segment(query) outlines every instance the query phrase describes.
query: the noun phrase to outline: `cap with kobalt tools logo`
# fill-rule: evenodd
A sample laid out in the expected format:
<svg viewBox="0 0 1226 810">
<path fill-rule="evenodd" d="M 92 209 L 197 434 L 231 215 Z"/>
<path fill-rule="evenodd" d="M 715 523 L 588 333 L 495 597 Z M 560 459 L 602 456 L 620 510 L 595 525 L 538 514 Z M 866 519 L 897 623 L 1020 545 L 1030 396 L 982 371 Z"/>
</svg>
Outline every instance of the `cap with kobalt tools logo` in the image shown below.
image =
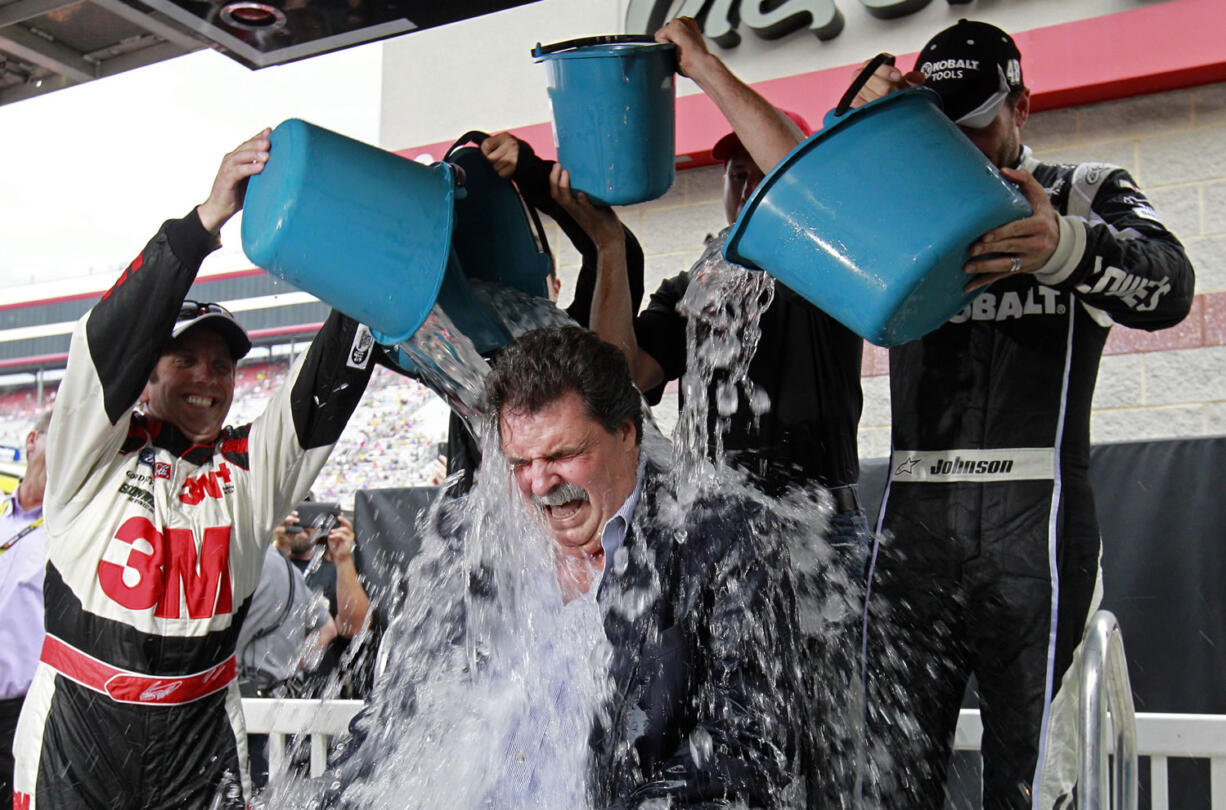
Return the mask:
<svg viewBox="0 0 1226 810">
<path fill-rule="evenodd" d="M 915 68 L 926 76 L 925 85 L 940 94 L 946 114 L 957 124 L 973 129 L 981 129 L 990 125 L 1010 92 L 1023 87 L 1019 50 L 1011 37 L 1001 29 L 986 23 L 962 19 L 955 25 L 940 32 L 927 43 L 918 56 Z"/>
</svg>

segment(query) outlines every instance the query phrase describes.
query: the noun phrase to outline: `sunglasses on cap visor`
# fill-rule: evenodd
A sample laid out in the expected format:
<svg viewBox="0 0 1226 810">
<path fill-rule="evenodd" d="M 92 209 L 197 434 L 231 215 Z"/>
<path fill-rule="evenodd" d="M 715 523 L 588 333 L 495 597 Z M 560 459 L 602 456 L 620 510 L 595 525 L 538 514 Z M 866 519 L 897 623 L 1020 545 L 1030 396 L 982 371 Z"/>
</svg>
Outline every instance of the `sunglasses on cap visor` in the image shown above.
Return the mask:
<svg viewBox="0 0 1226 810">
<path fill-rule="evenodd" d="M 233 318 L 232 313 L 227 309 L 219 304 L 210 302 L 200 302 L 192 300 L 185 300 L 182 305 L 177 320 L 181 321 L 196 318 L 206 314 L 223 314 Z"/>
</svg>

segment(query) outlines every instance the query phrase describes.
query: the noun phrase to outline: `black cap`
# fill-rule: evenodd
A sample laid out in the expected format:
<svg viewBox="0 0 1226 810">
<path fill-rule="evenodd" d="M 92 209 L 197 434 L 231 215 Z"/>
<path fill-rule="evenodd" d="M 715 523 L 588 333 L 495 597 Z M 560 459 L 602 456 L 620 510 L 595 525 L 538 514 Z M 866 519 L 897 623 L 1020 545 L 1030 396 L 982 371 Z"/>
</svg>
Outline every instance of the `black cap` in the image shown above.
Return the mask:
<svg viewBox="0 0 1226 810">
<path fill-rule="evenodd" d="M 172 339 L 177 338 L 193 327 L 203 324 L 220 334 L 229 346 L 232 358 L 236 361 L 247 354 L 252 345 L 245 331 L 226 308 L 211 302 L 198 302 L 187 298 L 183 303 L 178 317 L 172 331 Z"/>
<path fill-rule="evenodd" d="M 957 24 L 938 33 L 921 50 L 914 67 L 926 76 L 925 86 L 935 90 L 941 97 L 946 114 L 957 124 L 978 130 L 990 125 L 1010 92 L 1022 87 L 1021 55 L 1012 38 L 1003 30 L 986 23 L 962 19 Z"/>
</svg>

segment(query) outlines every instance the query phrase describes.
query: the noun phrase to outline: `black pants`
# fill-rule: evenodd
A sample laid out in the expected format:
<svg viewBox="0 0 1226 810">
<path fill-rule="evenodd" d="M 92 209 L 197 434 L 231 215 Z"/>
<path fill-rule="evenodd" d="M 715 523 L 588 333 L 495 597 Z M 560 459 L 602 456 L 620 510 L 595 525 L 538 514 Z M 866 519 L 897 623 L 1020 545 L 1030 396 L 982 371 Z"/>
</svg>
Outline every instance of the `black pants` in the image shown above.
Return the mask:
<svg viewBox="0 0 1226 810">
<path fill-rule="evenodd" d="M 17 723 L 25 696 L 20 696 L 16 698 L 0 701 L 0 810 L 11 810 L 12 806 L 14 767 L 13 742 L 15 735 Z"/>
<path fill-rule="evenodd" d="M 1028 810 L 1049 705 L 1044 692 L 1049 665 L 1054 676 L 1053 693 L 1059 690 L 1089 613 L 1097 572 L 1097 538 L 1092 541 L 1066 543 L 1060 562 L 1060 598 L 1055 643 L 1052 639 L 1052 581 L 1035 577 L 1007 575 L 977 561 L 965 564 L 957 575 L 902 566 L 884 552 L 874 580 L 870 608 L 876 607 L 869 623 L 868 720 L 877 805 L 886 810 L 939 810 L 944 806 L 947 769 L 961 701 L 970 674 L 977 678 L 983 725 L 983 807 L 987 810 Z"/>
<path fill-rule="evenodd" d="M 235 732 L 227 706 L 228 689 L 186 704 L 149 706 L 120 703 L 58 675 L 54 695 L 45 721 L 34 802 L 38 807 L 94 810 L 244 810 L 247 803 L 243 792 Z"/>
</svg>

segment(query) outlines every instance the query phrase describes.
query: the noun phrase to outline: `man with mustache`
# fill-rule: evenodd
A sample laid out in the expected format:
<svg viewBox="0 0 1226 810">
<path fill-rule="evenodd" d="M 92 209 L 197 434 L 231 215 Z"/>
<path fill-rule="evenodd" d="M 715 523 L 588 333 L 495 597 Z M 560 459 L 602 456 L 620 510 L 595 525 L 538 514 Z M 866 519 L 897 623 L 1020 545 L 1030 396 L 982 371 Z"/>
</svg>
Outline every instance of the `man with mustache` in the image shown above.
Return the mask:
<svg viewBox="0 0 1226 810">
<path fill-rule="evenodd" d="M 871 534 L 858 494 L 857 428 L 862 408 L 860 376 L 863 339 L 780 282 L 775 282 L 772 300 L 759 317 L 760 338 L 747 369 L 747 384 L 770 405 L 764 412 L 743 392 L 733 413 L 718 418 L 717 395 L 722 369 L 709 385 L 708 443 L 713 447 L 718 433 L 730 464 L 745 471 L 754 485 L 773 497 L 795 488 L 826 488 L 833 506 L 824 538 L 831 548 L 832 562 L 819 576 L 799 581 L 808 646 L 816 751 L 810 766 L 810 794 L 823 793 L 824 806 L 842 806 L 855 791 L 858 741 L 853 730 L 862 726 L 861 681 L 862 606 Z M 702 323 L 686 316 L 682 305 L 696 272 L 692 270 L 663 281 L 641 313 L 630 295 L 626 263 L 619 254 L 621 226 L 613 209 L 592 206 L 582 193 L 572 193 L 564 166 L 554 168 L 554 191 L 562 207 L 587 230 L 599 250 L 591 327 L 625 353 L 636 383 L 654 403 L 668 380 L 681 379 L 698 358 L 687 356 L 687 330 Z M 810 133 L 802 117 L 779 110 L 737 77 L 707 48 L 695 19 L 683 17 L 670 21 L 655 34 L 657 41 L 675 44 L 681 72 L 696 82 L 719 108 L 733 129 L 715 141 L 710 155 L 724 166 L 723 201 L 727 224 L 733 223 L 773 165 Z"/>
<path fill-rule="evenodd" d="M 604 628 L 614 653 L 610 668 L 614 699 L 607 721 L 598 721 L 591 738 L 589 790 L 594 806 L 635 806 L 651 798 L 685 806 L 727 801 L 767 807 L 795 806 L 799 785 L 794 778 L 801 721 L 788 715 L 801 702 L 794 609 L 789 580 L 777 545 L 768 539 L 767 516 L 753 506 L 730 498 L 700 498 L 690 506 L 677 503 L 663 474 L 642 452 L 642 402 L 621 352 L 584 328 L 566 327 L 532 331 L 510 346 L 499 358 L 486 383 L 486 408 L 520 494 L 538 511 L 554 544 L 558 581 L 565 600 L 594 599 L 603 608 Z M 644 612 L 634 617 L 619 607 L 620 596 L 656 581 L 660 593 Z M 714 742 L 707 754 L 691 742 L 706 735 Z"/>
<path fill-rule="evenodd" d="M 483 401 L 486 457 L 473 492 L 441 503 L 429 520 L 414 576 L 419 606 L 400 615 L 406 622 L 398 649 L 374 699 L 351 724 L 320 804 L 355 810 L 402 777 L 388 770 L 389 751 L 417 762 L 453 742 L 431 736 L 475 723 L 495 739 L 471 742 L 458 731 L 465 756 L 492 764 L 493 771 L 471 775 L 477 786 L 463 798 L 447 783 L 449 806 L 519 808 L 582 806 L 597 808 L 746 806 L 779 808 L 804 806 L 804 787 L 797 775 L 805 719 L 792 588 L 776 519 L 758 504 L 737 497 L 700 495 L 685 503 L 674 495 L 672 481 L 642 450 L 643 405 L 621 351 L 579 326 L 530 331 L 500 352 L 486 380 Z M 417 806 L 434 806 L 435 769 L 408 777 Z M 506 513 L 506 495 L 540 521 L 548 547 L 537 547 L 534 527 Z M 524 681 L 532 692 L 526 699 L 515 689 L 490 720 L 487 703 L 507 683 Z M 461 718 L 448 717 L 454 677 L 465 697 Z M 516 716 L 505 740 L 503 721 Z M 489 553 L 512 558 L 494 565 Z M 588 737 L 576 760 L 569 754 Z M 499 468 L 498 448 L 510 466 Z"/>
<path fill-rule="evenodd" d="M 220 305 L 185 300 L 202 261 L 217 246 L 220 229 L 242 206 L 246 180 L 263 169 L 270 155 L 269 129 L 225 155 L 207 199 L 182 219 L 168 221 L 97 304 L 77 323 L 47 440 L 47 563 L 44 581 L 46 640 L 18 725 L 14 804 L 24 808 L 246 808 L 252 799 L 235 662 L 236 639 L 260 576 L 268 535 L 310 487 L 358 401 L 372 372 L 365 328 L 334 311 L 259 417 L 247 425 L 223 427 L 234 393 L 236 364 L 252 342 L 232 315 Z"/>
</svg>

